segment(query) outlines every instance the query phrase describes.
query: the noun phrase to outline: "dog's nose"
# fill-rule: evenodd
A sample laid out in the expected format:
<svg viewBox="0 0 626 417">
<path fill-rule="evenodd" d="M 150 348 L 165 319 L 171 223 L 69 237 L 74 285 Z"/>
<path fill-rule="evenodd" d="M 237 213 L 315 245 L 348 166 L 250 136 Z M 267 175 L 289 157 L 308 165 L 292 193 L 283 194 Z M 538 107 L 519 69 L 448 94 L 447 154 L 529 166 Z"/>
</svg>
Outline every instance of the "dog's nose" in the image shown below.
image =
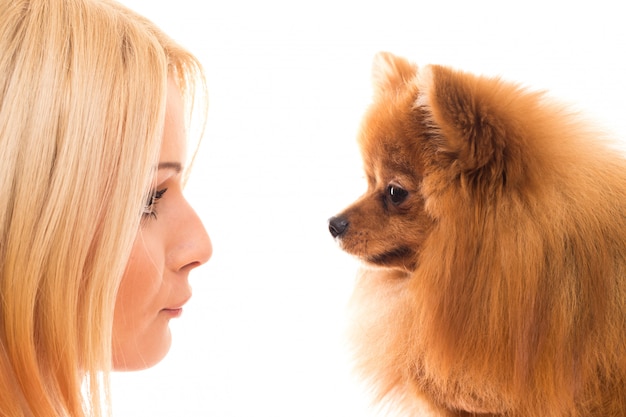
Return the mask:
<svg viewBox="0 0 626 417">
<path fill-rule="evenodd" d="M 329 230 L 332 236 L 335 238 L 344 234 L 347 229 L 349 225 L 348 221 L 345 217 L 341 216 L 337 216 L 329 218 Z"/>
</svg>

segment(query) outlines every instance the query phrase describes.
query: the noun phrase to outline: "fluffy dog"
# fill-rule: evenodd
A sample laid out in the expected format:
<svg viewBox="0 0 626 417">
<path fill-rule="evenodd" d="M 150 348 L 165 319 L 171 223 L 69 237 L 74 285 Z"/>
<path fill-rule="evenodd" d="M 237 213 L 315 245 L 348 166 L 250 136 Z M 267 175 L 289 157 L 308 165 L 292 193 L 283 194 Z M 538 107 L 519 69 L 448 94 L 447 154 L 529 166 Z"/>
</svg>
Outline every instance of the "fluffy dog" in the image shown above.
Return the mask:
<svg viewBox="0 0 626 417">
<path fill-rule="evenodd" d="M 358 138 L 369 190 L 345 211 L 329 220 L 329 230 L 345 251 L 360 258 L 365 265 L 352 298 L 356 309 L 354 335 L 358 368 L 373 384 L 379 400 L 386 400 L 413 416 L 418 401 L 426 401 L 436 416 L 577 417 L 587 416 L 626 417 L 626 161 L 598 132 L 542 94 L 496 78 L 473 75 L 437 65 L 420 68 L 402 58 L 383 52 L 375 58 L 373 75 L 375 90 L 373 102 L 365 116 Z"/>
</svg>

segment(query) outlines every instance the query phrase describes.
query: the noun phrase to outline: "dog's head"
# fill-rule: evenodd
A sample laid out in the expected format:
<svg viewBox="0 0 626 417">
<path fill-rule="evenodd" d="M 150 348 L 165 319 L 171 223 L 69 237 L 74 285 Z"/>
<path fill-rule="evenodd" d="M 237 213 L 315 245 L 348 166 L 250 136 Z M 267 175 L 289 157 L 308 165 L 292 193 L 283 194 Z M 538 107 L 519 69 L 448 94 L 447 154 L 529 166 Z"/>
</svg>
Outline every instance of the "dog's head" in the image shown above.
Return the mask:
<svg viewBox="0 0 626 417">
<path fill-rule="evenodd" d="M 380 53 L 375 58 L 373 67 L 374 99 L 363 120 L 358 139 L 369 189 L 359 200 L 329 221 L 329 230 L 344 250 L 371 265 L 412 270 L 416 267 L 423 244 L 439 219 L 457 217 L 458 209 L 478 213 L 506 188 L 512 189 L 527 181 L 534 171 L 527 169 L 530 162 L 526 136 L 541 136 L 527 127 L 524 117 L 541 114 L 541 105 L 537 95 L 524 94 L 516 84 L 507 84 L 496 78 L 481 77 L 439 66 L 428 66 L 421 69 L 404 59 L 388 53 Z"/>
</svg>

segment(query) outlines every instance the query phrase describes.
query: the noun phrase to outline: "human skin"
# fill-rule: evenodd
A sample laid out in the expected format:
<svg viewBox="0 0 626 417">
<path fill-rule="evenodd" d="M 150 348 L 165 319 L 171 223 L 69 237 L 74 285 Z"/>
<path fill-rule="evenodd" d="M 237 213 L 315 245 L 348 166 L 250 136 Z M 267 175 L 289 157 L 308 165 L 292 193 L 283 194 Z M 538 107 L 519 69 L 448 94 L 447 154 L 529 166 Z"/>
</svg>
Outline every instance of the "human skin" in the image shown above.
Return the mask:
<svg viewBox="0 0 626 417">
<path fill-rule="evenodd" d="M 185 162 L 186 144 L 182 99 L 178 87 L 170 79 L 168 89 L 164 130 L 152 201 L 146 208 L 142 224 L 135 239 L 130 257 L 118 291 L 114 313 L 112 355 L 114 370 L 136 370 L 148 368 L 159 362 L 168 352 L 171 344 L 170 319 L 181 316 L 183 305 L 190 299 L 192 292 L 188 280 L 189 271 L 208 261 L 212 253 L 211 241 L 200 219 L 183 195 L 182 174 Z"/>
</svg>

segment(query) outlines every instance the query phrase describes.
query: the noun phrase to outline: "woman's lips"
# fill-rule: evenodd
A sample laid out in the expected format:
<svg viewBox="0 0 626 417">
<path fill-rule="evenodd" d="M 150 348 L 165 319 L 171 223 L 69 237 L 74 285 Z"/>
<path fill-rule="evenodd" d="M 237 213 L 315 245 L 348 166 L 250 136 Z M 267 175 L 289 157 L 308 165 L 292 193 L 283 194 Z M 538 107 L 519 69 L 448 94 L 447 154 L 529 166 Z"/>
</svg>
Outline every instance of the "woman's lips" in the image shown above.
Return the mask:
<svg viewBox="0 0 626 417">
<path fill-rule="evenodd" d="M 183 307 L 188 301 L 191 297 L 192 296 L 187 296 L 183 301 L 173 304 L 173 306 L 172 307 L 168 307 L 161 310 L 165 314 L 174 318 L 179 317 L 181 316 L 183 311 Z"/>
<path fill-rule="evenodd" d="M 183 311 L 183 308 L 181 307 L 177 308 L 167 308 L 160 311 L 173 318 L 176 318 L 181 316 Z"/>
</svg>

